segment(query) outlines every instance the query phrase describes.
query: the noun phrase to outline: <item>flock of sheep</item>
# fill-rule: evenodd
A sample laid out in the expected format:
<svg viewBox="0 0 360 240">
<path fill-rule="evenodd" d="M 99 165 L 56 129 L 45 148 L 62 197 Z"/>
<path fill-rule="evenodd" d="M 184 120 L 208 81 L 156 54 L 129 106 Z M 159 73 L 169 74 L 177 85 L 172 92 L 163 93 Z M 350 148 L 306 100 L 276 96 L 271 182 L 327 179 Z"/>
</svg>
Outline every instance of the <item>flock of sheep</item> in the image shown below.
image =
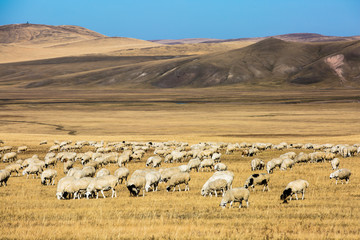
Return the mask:
<svg viewBox="0 0 360 240">
<path fill-rule="evenodd" d="M 229 203 L 231 208 L 234 202 L 239 202 L 241 207 L 244 200 L 249 207 L 250 188 L 254 190 L 256 185 L 263 186 L 263 191 L 269 191 L 270 175 L 277 169 L 284 171 L 299 163 L 311 163 L 329 161 L 334 172 L 330 174 L 330 179 L 343 180 L 348 184 L 351 174 L 350 170 L 344 168 L 339 170 L 340 161 L 338 155 L 344 158 L 353 156 L 360 153 L 360 145 L 306 144 L 293 144 L 281 143 L 276 145 L 269 143 L 236 143 L 202 143 L 191 145 L 179 142 L 111 142 L 79 141 L 74 144 L 70 141 L 56 142 L 50 146 L 48 152 L 42 160 L 36 155 L 23 160 L 17 158 L 29 149 L 25 146 L 19 146 L 15 152 L 12 146 L 0 146 L 0 159 L 8 165 L 0 172 L 0 186 L 6 186 L 11 174 L 21 175 L 40 177 L 42 185 L 54 185 L 58 172 L 52 168 L 59 163 L 63 164 L 63 170 L 66 175 L 57 182 L 56 198 L 60 199 L 73 198 L 98 198 L 100 192 L 105 199 L 104 191 L 111 191 L 111 196 L 116 198 L 116 187 L 124 182 L 131 196 L 145 196 L 145 192 L 152 191 L 157 192 L 159 183 L 165 183 L 167 191 L 181 190 L 181 185 L 185 191 L 190 191 L 191 171 L 214 171 L 213 175 L 206 181 L 200 191 L 202 196 L 222 195 L 220 206 L 224 207 Z M 245 182 L 244 187 L 232 188 L 234 175 L 221 160 L 222 153 L 233 154 L 236 153 L 253 158 L 250 162 L 251 171 L 261 171 L 266 169 L 266 173 L 254 173 Z M 285 203 L 294 196 L 298 200 L 297 193 L 302 193 L 302 200 L 309 184 L 306 180 L 297 179 L 286 186 L 280 198 Z M 296 153 L 291 151 L 270 160 L 266 163 L 261 159 L 253 157 L 259 153 L 270 149 L 313 149 L 311 153 Z M 130 172 L 126 165 L 143 160 L 145 153 L 152 154 L 146 161 L 144 169 L 135 170 L 129 178 Z M 109 164 L 116 164 L 120 167 L 111 175 L 109 170 L 103 167 Z M 186 164 L 169 168 L 161 168 L 162 163 L 186 163 Z M 48 141 L 42 141 L 39 145 L 46 145 Z M 77 161 L 81 167 L 74 166 Z M 4 145 L 4 141 L 0 141 L 0 145 Z M 81 151 L 86 148 L 90 151 Z"/>
</svg>

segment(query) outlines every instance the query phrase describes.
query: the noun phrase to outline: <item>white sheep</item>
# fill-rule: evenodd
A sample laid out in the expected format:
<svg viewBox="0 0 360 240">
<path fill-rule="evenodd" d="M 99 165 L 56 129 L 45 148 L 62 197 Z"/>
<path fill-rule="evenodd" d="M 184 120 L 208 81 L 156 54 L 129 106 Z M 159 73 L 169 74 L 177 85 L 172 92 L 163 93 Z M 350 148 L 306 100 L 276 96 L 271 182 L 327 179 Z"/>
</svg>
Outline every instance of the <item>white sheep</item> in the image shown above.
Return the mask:
<svg viewBox="0 0 360 240">
<path fill-rule="evenodd" d="M 256 158 L 252 160 L 251 163 L 251 170 L 253 171 L 257 170 L 261 170 L 264 169 L 265 165 L 264 161 L 258 158 Z"/>
<path fill-rule="evenodd" d="M 133 174 L 130 178 L 127 183 L 127 187 L 130 193 L 130 196 L 138 196 L 142 188 L 143 192 L 143 198 L 145 195 L 145 189 L 146 181 L 145 176 L 141 175 L 136 175 Z"/>
<path fill-rule="evenodd" d="M 220 205 L 223 208 L 225 208 L 227 203 L 231 203 L 230 204 L 229 208 L 231 208 L 234 202 L 239 202 L 239 208 L 243 207 L 242 206 L 242 203 L 243 199 L 246 203 L 248 208 L 249 206 L 249 200 L 250 192 L 248 189 L 244 188 L 235 188 L 228 190 L 222 198 Z"/>
<path fill-rule="evenodd" d="M 302 193 L 302 200 L 304 200 L 304 197 L 306 189 L 307 188 L 309 187 L 309 183 L 305 180 L 300 179 L 293 181 L 288 184 L 280 197 L 280 199 L 284 201 L 285 204 L 287 201 L 287 199 L 290 195 L 290 202 L 292 199 L 292 195 L 295 194 L 296 200 L 298 200 L 297 193 Z"/>
<path fill-rule="evenodd" d="M 189 186 L 188 184 L 191 179 L 190 174 L 186 172 L 181 172 L 172 176 L 167 183 L 166 191 L 170 191 L 172 187 L 174 192 L 177 185 L 179 189 L 179 191 L 181 191 L 180 184 L 185 184 L 185 191 L 190 191 Z"/>
<path fill-rule="evenodd" d="M 96 177 L 100 177 L 110 175 L 110 171 L 108 169 L 104 168 L 101 169 L 97 172 Z"/>
<path fill-rule="evenodd" d="M 336 183 L 337 185 L 337 181 L 340 179 L 342 184 L 343 184 L 343 180 L 345 180 L 347 185 L 349 182 L 349 180 L 351 175 L 351 171 L 349 169 L 343 168 L 344 169 L 340 169 L 330 174 L 330 179 L 334 178 L 336 179 Z"/>
<path fill-rule="evenodd" d="M 215 193 L 216 198 L 217 196 L 217 192 L 220 191 L 222 192 L 222 196 L 224 196 L 225 192 L 229 189 L 227 189 L 228 185 L 226 180 L 224 179 L 216 179 L 210 182 L 209 181 L 208 187 L 205 189 L 203 197 L 204 196 L 210 195 L 210 197 L 212 197 L 212 193 Z"/>
<path fill-rule="evenodd" d="M 173 168 L 160 169 L 159 171 L 161 175 L 161 182 L 167 182 L 171 177 L 177 173 L 181 172 L 180 168 L 176 167 L 171 167 Z"/>
<path fill-rule="evenodd" d="M 227 166 L 223 163 L 218 163 L 214 166 L 214 170 L 219 171 L 226 171 L 227 170 Z"/>
<path fill-rule="evenodd" d="M 90 166 L 84 166 L 81 171 L 82 171 L 83 175 L 83 177 L 94 177 L 95 175 L 96 169 L 94 167 Z"/>
<path fill-rule="evenodd" d="M 17 150 L 17 153 L 23 153 L 27 151 L 28 149 L 28 147 L 26 146 L 19 146 Z"/>
<path fill-rule="evenodd" d="M 339 168 L 340 162 L 339 158 L 334 158 L 334 159 L 330 161 L 331 165 L 333 170 L 335 170 Z"/>
<path fill-rule="evenodd" d="M 220 159 L 222 155 L 223 154 L 215 152 L 212 156 L 211 158 L 213 159 L 215 163 L 221 162 L 220 161 Z"/>
<path fill-rule="evenodd" d="M 40 142 L 39 145 L 46 145 L 47 144 L 47 140 L 44 140 Z"/>
<path fill-rule="evenodd" d="M 157 171 L 151 171 L 146 174 L 145 177 L 146 182 L 145 187 L 146 192 L 148 192 L 150 189 L 151 187 L 153 190 L 153 192 L 157 191 L 158 185 L 160 181 L 161 177 L 161 174 Z"/>
<path fill-rule="evenodd" d="M 282 158 L 277 158 L 273 159 L 268 162 L 267 163 L 267 170 L 268 174 L 272 173 L 275 168 L 278 167 L 280 168 L 281 164 L 282 164 L 283 160 Z"/>
<path fill-rule="evenodd" d="M 9 153 L 5 153 L 3 157 L 3 162 L 7 162 L 16 161 L 17 157 L 17 153 L 15 152 L 11 152 Z"/>
<path fill-rule="evenodd" d="M 65 187 L 64 192 L 70 196 L 73 195 L 73 198 L 76 199 L 76 196 L 79 200 L 81 195 L 81 194 L 86 192 L 87 189 L 90 184 L 94 179 L 95 178 L 87 177 L 82 177 L 84 178 L 76 179 L 75 179 L 69 184 Z"/>
<path fill-rule="evenodd" d="M 251 187 L 253 190 L 254 192 L 255 185 L 264 185 L 263 190 L 264 192 L 266 188 L 268 192 L 269 190 L 269 186 L 268 186 L 270 179 L 270 178 L 269 174 L 263 173 L 259 174 L 252 174 L 245 182 L 244 187 L 247 188 Z"/>
<path fill-rule="evenodd" d="M 57 175 L 57 171 L 52 169 L 46 169 L 48 170 L 44 170 L 41 174 L 41 184 L 46 185 L 50 185 L 48 184 L 54 185 L 55 183 L 55 179 Z M 49 180 L 49 182 L 46 181 Z"/>
<path fill-rule="evenodd" d="M 291 169 L 295 163 L 295 161 L 293 159 L 289 158 L 285 158 L 281 164 L 280 169 L 280 170 L 284 171 L 282 170 L 287 170 L 289 168 Z"/>
<path fill-rule="evenodd" d="M 7 186 L 7 182 L 10 177 L 10 175 L 9 170 L 8 172 L 5 168 L 4 170 L 0 170 L 0 186 Z"/>
<path fill-rule="evenodd" d="M 98 198 L 98 192 L 100 191 L 105 199 L 104 191 L 112 190 L 112 198 L 115 197 L 116 197 L 116 193 L 115 188 L 117 186 L 118 182 L 118 178 L 112 175 L 106 175 L 108 176 L 97 177 L 99 178 L 94 178 L 93 180 L 89 185 L 86 190 L 86 196 L 88 199 L 91 194 L 92 196 L 92 193 L 96 193 L 96 198 Z"/>
<path fill-rule="evenodd" d="M 74 163 L 73 161 L 68 161 L 64 163 L 64 169 L 63 167 L 64 174 L 67 174 L 70 168 L 71 169 L 73 167 Z"/>
<path fill-rule="evenodd" d="M 23 175 L 27 175 L 27 179 L 31 173 L 32 174 L 34 179 L 35 175 L 35 173 L 38 177 L 40 173 L 41 174 L 43 169 L 42 168 L 40 165 L 34 164 L 30 164 L 29 166 L 24 169 L 22 173 Z"/>
<path fill-rule="evenodd" d="M 18 176 L 20 171 L 22 168 L 22 166 L 20 164 L 16 163 L 12 164 L 11 164 L 5 167 L 5 170 L 9 171 L 10 174 L 10 176 L 12 172 L 16 172 L 16 176 Z"/>
<path fill-rule="evenodd" d="M 64 191 L 67 186 L 67 185 L 71 184 L 74 179 L 75 181 L 75 178 L 71 176 L 65 176 L 58 181 L 57 188 L 56 196 L 58 200 L 63 199 L 65 199 L 67 194 L 66 195 L 65 191 Z"/>
<path fill-rule="evenodd" d="M 56 166 L 57 162 L 57 159 L 54 157 L 50 158 L 45 158 L 45 166 L 46 168 L 52 165 L 52 166 Z"/>
<path fill-rule="evenodd" d="M 194 169 L 198 172 L 199 172 L 199 168 L 201 163 L 201 160 L 198 158 L 193 159 L 189 160 L 188 164 L 188 168 L 190 172 L 193 168 Z"/>
<path fill-rule="evenodd" d="M 128 175 L 129 177 L 129 171 L 128 169 L 124 167 L 121 167 L 114 172 L 114 176 L 118 177 L 119 182 L 121 180 L 120 184 L 121 183 L 122 183 L 125 178 L 125 183 L 127 180 Z"/>
<path fill-rule="evenodd" d="M 160 158 L 162 157 L 154 157 L 153 162 L 152 160 L 152 164 L 153 168 L 156 168 L 161 166 L 162 159 Z"/>
<path fill-rule="evenodd" d="M 233 172 L 229 171 L 220 171 L 216 172 L 206 181 L 201 190 L 201 195 L 204 196 L 206 192 L 208 192 L 209 183 L 217 179 L 223 179 L 227 181 L 227 189 L 231 189 L 232 184 L 234 177 L 234 176 Z"/>
<path fill-rule="evenodd" d="M 210 171 L 212 170 L 215 163 L 213 159 L 203 159 L 205 160 L 201 161 L 200 167 L 202 170 L 202 172 L 204 168 L 206 168 L 210 169 Z"/>
</svg>

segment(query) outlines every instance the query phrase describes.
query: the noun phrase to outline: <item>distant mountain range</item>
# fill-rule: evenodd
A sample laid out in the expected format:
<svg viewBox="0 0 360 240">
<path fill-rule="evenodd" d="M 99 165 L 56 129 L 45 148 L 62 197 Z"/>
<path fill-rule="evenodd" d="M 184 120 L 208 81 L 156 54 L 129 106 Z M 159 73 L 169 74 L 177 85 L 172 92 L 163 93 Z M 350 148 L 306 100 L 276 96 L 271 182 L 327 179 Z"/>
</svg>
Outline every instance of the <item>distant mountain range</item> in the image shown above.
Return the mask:
<svg viewBox="0 0 360 240">
<path fill-rule="evenodd" d="M 279 35 L 266 37 L 245 38 L 227 39 L 217 39 L 199 38 L 179 39 L 173 40 L 169 39 L 159 40 L 149 40 L 152 42 L 171 45 L 179 44 L 194 43 L 221 43 L 226 42 L 243 41 L 247 41 L 256 42 L 264 40 L 268 38 L 274 38 L 286 41 L 297 42 L 319 42 L 342 41 L 349 41 L 360 40 L 360 36 L 341 37 L 337 36 L 327 36 L 319 34 L 313 33 L 294 33 L 290 34 Z"/>
<path fill-rule="evenodd" d="M 264 87 L 291 88 L 300 86 L 315 88 L 360 87 L 360 41 L 360 37 L 333 37 L 316 34 L 290 34 L 264 38 L 238 39 L 227 40 L 207 39 L 162 40 L 153 42 L 127 38 L 111 38 L 81 27 L 71 26 L 56 26 L 25 24 L 0 26 L 0 61 L 0 87 L 36 88 L 40 87 L 83 88 L 122 88 L 126 87 L 147 88 L 173 88 L 212 87 L 232 85 L 240 85 L 246 87 Z"/>
</svg>

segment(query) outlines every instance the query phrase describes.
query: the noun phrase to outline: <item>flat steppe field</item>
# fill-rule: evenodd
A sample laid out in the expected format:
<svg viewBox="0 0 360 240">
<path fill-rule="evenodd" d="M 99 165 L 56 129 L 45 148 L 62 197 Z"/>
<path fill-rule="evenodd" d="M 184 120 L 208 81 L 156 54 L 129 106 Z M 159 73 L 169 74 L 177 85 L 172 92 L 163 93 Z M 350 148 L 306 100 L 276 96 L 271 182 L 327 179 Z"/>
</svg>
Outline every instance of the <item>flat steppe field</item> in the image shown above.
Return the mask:
<svg viewBox="0 0 360 240">
<path fill-rule="evenodd" d="M 360 143 L 360 91 L 355 89 L 298 91 L 288 90 L 261 90 L 247 91 L 240 88 L 223 88 L 218 89 L 136 90 L 53 90 L 49 89 L 37 90 L 0 89 L 0 139 L 12 146 L 28 145 L 29 151 L 18 155 L 23 160 L 37 153 L 42 160 L 54 140 L 133 141 L 180 141 L 192 144 L 203 142 L 217 142 L 314 143 L 352 144 Z M 83 239 L 150 238 L 210 239 L 219 238 L 244 239 L 360 239 L 360 191 L 359 187 L 360 155 L 344 159 L 340 155 L 340 167 L 351 169 L 352 175 L 349 184 L 336 184 L 328 178 L 332 170 L 329 162 L 295 165 L 292 170 L 283 171 L 275 170 L 271 176 L 269 192 L 263 192 L 259 186 L 250 195 L 250 207 L 239 209 L 237 203 L 233 209 L 218 207 L 222 197 L 201 197 L 200 188 L 213 173 L 209 172 L 191 172 L 190 192 L 166 192 L 164 183 L 159 184 L 159 192 L 148 192 L 144 197 L 130 197 L 124 183 L 117 187 L 117 198 L 112 198 L 106 193 L 107 199 L 56 200 L 56 186 L 42 186 L 39 179 L 11 176 L 7 187 L 0 187 L 0 227 L 1 239 Z M 222 160 L 235 175 L 233 187 L 243 186 L 246 179 L 251 175 L 250 162 L 254 157 L 242 157 L 239 152 L 227 156 L 223 150 Z M 310 185 L 305 195 L 305 199 L 281 204 L 280 196 L 287 183 L 300 178 L 307 180 Z M 307 149 L 266 150 L 256 156 L 266 162 L 286 152 L 312 152 Z M 145 160 L 154 153 L 150 151 L 138 162 L 128 164 L 130 172 L 145 168 Z M 57 180 L 64 176 L 63 165 L 60 161 L 55 168 L 58 172 Z M 118 165 L 105 166 L 113 173 Z M 48 140 L 48 145 L 38 145 L 41 140 Z M 161 165 L 167 167 L 181 165 L 175 163 Z M 8 164 L 0 162 L 0 170 Z M 86 146 L 81 152 L 94 149 Z"/>
</svg>

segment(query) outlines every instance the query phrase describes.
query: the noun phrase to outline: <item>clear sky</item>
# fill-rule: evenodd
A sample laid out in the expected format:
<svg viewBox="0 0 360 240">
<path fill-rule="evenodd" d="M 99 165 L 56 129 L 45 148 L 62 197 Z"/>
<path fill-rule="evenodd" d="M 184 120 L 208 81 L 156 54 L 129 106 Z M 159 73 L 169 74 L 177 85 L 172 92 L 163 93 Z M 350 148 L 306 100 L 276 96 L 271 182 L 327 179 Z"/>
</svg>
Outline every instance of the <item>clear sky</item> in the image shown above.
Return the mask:
<svg viewBox="0 0 360 240">
<path fill-rule="evenodd" d="M 205 38 L 216 38 L 223 39 L 249 37 L 256 37 L 303 32 L 339 36 L 347 36 L 360 35 L 360 0 L 100 0 L 0 0 L 0 25 L 29 22 L 38 24 L 59 25 L 76 25 L 85 27 L 108 36 L 115 36 L 130 37 L 147 40 L 160 39 Z"/>
</svg>

